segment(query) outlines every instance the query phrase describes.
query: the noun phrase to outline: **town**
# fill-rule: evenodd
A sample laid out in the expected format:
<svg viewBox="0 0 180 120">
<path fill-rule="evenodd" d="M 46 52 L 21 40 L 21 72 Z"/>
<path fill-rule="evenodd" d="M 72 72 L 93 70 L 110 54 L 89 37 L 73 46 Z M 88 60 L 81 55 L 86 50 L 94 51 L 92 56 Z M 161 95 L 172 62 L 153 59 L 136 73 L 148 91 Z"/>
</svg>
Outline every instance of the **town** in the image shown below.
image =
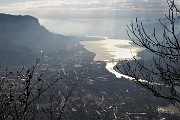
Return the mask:
<svg viewBox="0 0 180 120">
<path fill-rule="evenodd" d="M 42 52 L 42 54 L 39 59 L 34 70 L 33 75 L 32 81 L 30 86 L 33 97 L 40 95 L 42 92 L 42 94 L 39 98 L 33 102 L 34 106 L 31 108 L 33 112 L 31 112 L 30 117 L 38 119 L 48 119 L 50 118 L 57 119 L 60 117 L 64 119 L 120 119 L 124 120 L 129 119 L 154 119 L 173 118 L 174 120 L 178 119 L 179 115 L 168 112 L 164 112 L 158 111 L 159 107 L 167 106 L 169 102 L 155 97 L 149 92 L 145 90 L 133 82 L 128 80 L 124 78 L 117 78 L 112 74 L 107 71 L 105 67 L 106 63 L 102 61 L 93 61 L 95 54 L 88 51 L 81 45 L 77 41 L 74 46 L 69 47 L 65 49 L 60 49 L 53 53 L 47 54 Z M 34 65 L 30 64 L 24 66 L 19 80 L 16 75 L 12 75 L 6 76 L 8 72 L 7 71 L 13 70 L 13 74 L 16 69 L 12 67 L 7 70 L 1 70 L 1 81 L 6 78 L 8 82 L 4 86 L 9 87 L 8 83 L 12 85 L 11 90 L 15 91 L 14 96 L 18 98 L 23 94 L 24 85 L 27 81 L 27 69 L 32 67 Z M 22 66 L 18 66 L 19 72 L 22 68 Z M 41 82 L 36 83 L 37 79 Z M 47 87 L 48 89 L 44 91 Z"/>
</svg>

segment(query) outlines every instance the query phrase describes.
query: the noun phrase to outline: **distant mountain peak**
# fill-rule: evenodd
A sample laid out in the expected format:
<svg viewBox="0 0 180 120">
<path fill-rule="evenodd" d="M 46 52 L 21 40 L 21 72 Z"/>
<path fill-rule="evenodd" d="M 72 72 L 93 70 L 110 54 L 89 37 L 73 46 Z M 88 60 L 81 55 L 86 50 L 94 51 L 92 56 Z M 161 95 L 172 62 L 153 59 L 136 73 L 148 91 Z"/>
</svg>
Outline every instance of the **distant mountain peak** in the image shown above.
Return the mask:
<svg viewBox="0 0 180 120">
<path fill-rule="evenodd" d="M 14 15 L 8 14 L 0 13 L 0 22 L 1 24 L 5 23 L 9 23 L 7 24 L 12 23 L 21 23 L 21 22 L 25 23 L 25 22 L 29 24 L 29 22 L 33 23 L 37 25 L 41 25 L 40 24 L 37 18 L 34 17 L 29 15 Z"/>
<path fill-rule="evenodd" d="M 3 13 L 0 13 L 0 16 L 7 17 L 14 17 L 15 19 L 15 17 L 27 19 L 33 19 L 38 20 L 38 19 L 30 15 L 15 15 Z"/>
</svg>

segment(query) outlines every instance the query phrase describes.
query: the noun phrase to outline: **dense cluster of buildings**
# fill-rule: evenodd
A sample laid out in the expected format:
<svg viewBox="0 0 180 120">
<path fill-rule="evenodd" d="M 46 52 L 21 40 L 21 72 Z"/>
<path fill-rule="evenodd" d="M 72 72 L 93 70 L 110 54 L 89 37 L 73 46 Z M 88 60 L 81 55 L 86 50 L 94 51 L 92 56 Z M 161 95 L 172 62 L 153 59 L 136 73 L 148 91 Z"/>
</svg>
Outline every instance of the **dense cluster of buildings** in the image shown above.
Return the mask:
<svg viewBox="0 0 180 120">
<path fill-rule="evenodd" d="M 172 118 L 175 120 L 180 116 L 169 113 L 159 113 L 157 109 L 159 105 L 160 106 L 164 106 L 169 104 L 169 103 L 161 99 L 154 98 L 150 92 L 146 91 L 134 83 L 124 78 L 117 78 L 106 70 L 104 62 L 93 61 L 95 54 L 88 51 L 78 44 L 74 46 L 65 51 L 64 50 L 60 50 L 52 54 L 47 54 L 42 57 L 34 73 L 34 77 L 42 75 L 41 78 L 45 83 L 50 84 L 58 78 L 61 78 L 51 87 L 45 91 L 38 101 L 35 102 L 35 109 L 36 113 L 31 114 L 37 118 L 46 117 L 43 119 L 48 119 L 49 117 L 53 117 L 53 119 L 58 119 L 58 117 L 62 115 L 62 118 L 67 119 L 91 119 L 120 119 L 124 120 L 131 119 L 167 119 Z M 32 90 L 34 94 L 38 94 L 38 89 L 40 84 L 34 84 L 37 86 L 31 86 L 34 88 Z M 12 78 L 7 80 L 16 81 L 16 78 Z M 1 71 L 0 73 L 3 78 L 4 72 L 5 71 Z M 20 94 L 20 91 L 16 93 L 16 94 Z M 17 85 L 20 83 L 16 83 Z M 23 81 L 23 79 L 20 80 Z"/>
</svg>

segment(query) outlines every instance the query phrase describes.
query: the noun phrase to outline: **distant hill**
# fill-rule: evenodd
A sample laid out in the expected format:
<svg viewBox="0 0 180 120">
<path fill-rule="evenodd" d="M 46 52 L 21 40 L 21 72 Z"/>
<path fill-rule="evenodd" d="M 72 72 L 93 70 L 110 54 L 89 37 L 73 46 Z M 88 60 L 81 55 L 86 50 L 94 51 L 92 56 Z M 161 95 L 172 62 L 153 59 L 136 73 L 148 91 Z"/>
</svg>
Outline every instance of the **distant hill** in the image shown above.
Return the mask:
<svg viewBox="0 0 180 120">
<path fill-rule="evenodd" d="M 160 42 L 161 41 L 163 40 L 163 36 L 164 28 L 160 22 L 160 21 L 170 29 L 171 29 L 171 22 L 166 18 L 163 18 L 159 19 L 150 19 L 138 21 L 139 24 L 142 23 L 145 30 L 148 35 L 152 35 L 152 34 L 154 30 L 155 27 L 156 32 L 156 36 Z M 180 28 L 180 18 L 175 17 L 175 28 L 176 34 L 179 34 Z M 167 32 L 170 37 L 171 37 L 171 34 Z"/>
<path fill-rule="evenodd" d="M 164 38 L 163 37 L 164 31 L 164 27 L 160 22 L 160 21 L 169 28 L 170 31 L 172 29 L 171 22 L 166 18 L 163 18 L 159 19 L 151 19 L 141 20 L 137 22 L 140 27 L 141 23 L 142 23 L 144 29 L 147 35 L 151 37 L 152 39 L 152 40 L 156 41 L 152 36 L 152 35 L 154 31 L 154 27 L 155 29 L 156 37 L 159 42 L 163 42 Z M 174 18 L 175 20 L 175 24 L 174 22 L 175 28 L 175 34 L 178 39 L 180 38 L 180 18 L 176 17 Z M 152 58 L 154 54 L 150 53 L 145 50 L 144 50 L 140 52 L 139 51 L 139 56 L 140 54 L 141 58 L 146 59 L 152 59 Z M 171 42 L 175 42 L 174 38 L 170 32 L 166 31 L 166 32 L 169 37 L 171 41 Z M 137 24 L 134 21 L 134 28 L 135 28 Z M 136 39 L 136 37 L 134 36 L 129 32 L 134 39 Z M 135 41 L 138 43 L 139 41 L 140 40 Z M 152 46 L 150 46 L 154 48 L 156 47 Z M 138 34 L 137 30 L 136 33 Z M 133 42 L 132 44 L 134 45 Z"/>
<path fill-rule="evenodd" d="M 23 16 L 19 15 L 13 15 L 0 13 L 0 63 L 10 64 L 26 62 L 31 60 L 32 59 L 36 58 L 40 51 L 48 52 L 56 50 L 60 48 L 61 47 L 63 47 L 70 42 L 69 39 L 71 38 L 61 35 L 55 34 L 50 32 L 43 26 L 41 26 L 37 18 L 27 15 Z"/>
</svg>

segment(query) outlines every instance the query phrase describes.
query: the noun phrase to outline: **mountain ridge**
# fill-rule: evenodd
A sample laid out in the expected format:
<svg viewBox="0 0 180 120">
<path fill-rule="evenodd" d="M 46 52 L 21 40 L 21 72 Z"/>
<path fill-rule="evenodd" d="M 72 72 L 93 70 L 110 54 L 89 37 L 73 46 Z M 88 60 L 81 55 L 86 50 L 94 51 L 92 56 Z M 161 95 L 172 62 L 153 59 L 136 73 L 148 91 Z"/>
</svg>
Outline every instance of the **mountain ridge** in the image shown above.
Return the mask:
<svg viewBox="0 0 180 120">
<path fill-rule="evenodd" d="M 60 48 L 65 47 L 69 41 L 70 37 L 52 33 L 47 30 L 44 26 L 40 25 L 39 20 L 36 18 L 32 16 L 28 15 L 14 15 L 2 13 L 0 13 L 0 59 L 0 63 L 5 63 L 11 59 L 12 59 L 12 53 L 14 54 L 13 56 L 20 56 L 20 52 L 23 55 L 21 60 L 18 59 L 19 63 L 20 63 L 31 60 L 28 58 L 36 58 L 41 52 L 42 51 L 47 52 L 54 51 Z M 12 61 L 7 63 L 9 64 L 13 63 L 18 60 L 16 60 L 17 57 L 14 57 L 14 60 L 10 60 Z"/>
</svg>

